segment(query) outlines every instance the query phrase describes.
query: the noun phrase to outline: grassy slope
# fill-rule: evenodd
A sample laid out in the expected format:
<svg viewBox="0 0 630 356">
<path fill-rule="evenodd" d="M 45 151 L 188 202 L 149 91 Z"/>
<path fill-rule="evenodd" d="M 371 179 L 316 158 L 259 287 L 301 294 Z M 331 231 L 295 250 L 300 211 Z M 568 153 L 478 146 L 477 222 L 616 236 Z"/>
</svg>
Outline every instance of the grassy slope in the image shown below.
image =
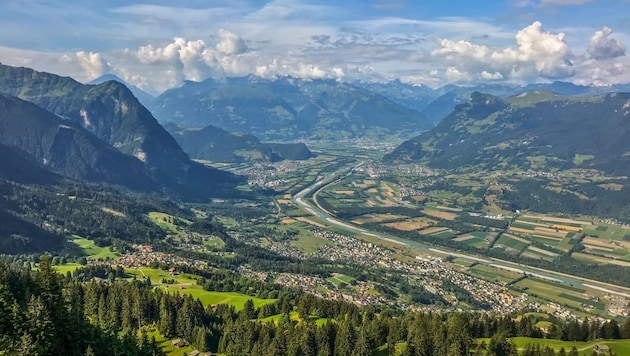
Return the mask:
<svg viewBox="0 0 630 356">
<path fill-rule="evenodd" d="M 96 259 L 116 259 L 119 255 L 109 250 L 109 248 L 96 246 L 93 241 L 82 237 L 77 235 L 71 235 L 65 244 L 64 254 L 81 257 L 86 256 L 90 256 Z"/>
</svg>

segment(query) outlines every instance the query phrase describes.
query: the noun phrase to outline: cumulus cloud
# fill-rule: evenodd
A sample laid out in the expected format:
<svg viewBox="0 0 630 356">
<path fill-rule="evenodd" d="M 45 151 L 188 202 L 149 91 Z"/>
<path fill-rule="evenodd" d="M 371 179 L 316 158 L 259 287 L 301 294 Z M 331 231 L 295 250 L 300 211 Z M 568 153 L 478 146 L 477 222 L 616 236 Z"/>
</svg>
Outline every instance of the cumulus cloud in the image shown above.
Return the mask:
<svg viewBox="0 0 630 356">
<path fill-rule="evenodd" d="M 625 46 L 613 38 L 608 38 L 612 33 L 611 29 L 605 26 L 601 31 L 597 31 L 591 38 L 587 50 L 587 52 L 591 58 L 600 60 L 602 59 L 617 58 L 615 57 L 625 56 Z"/>
<path fill-rule="evenodd" d="M 443 55 L 447 59 L 452 60 L 457 58 L 466 57 L 471 59 L 482 60 L 488 55 L 488 47 L 481 45 L 476 45 L 466 41 L 461 40 L 456 42 L 446 39 L 442 39 L 440 42 L 440 48 L 432 51 L 432 55 Z"/>
<path fill-rule="evenodd" d="M 166 68 L 165 75 L 160 78 L 163 82 L 160 87 L 180 84 L 185 80 L 201 81 L 210 77 L 222 77 L 224 74 L 220 64 L 217 58 L 217 53 L 215 49 L 209 46 L 202 40 L 195 40 L 189 41 L 180 37 L 175 37 L 172 42 L 161 47 L 152 45 L 141 46 L 133 55 L 140 63 Z"/>
<path fill-rule="evenodd" d="M 125 80 L 143 89 L 156 93 L 182 84 L 185 80 L 202 81 L 208 78 L 221 79 L 227 76 L 243 76 L 251 74 L 270 79 L 286 76 L 292 76 L 308 79 L 340 79 L 345 77 L 348 72 L 360 70 L 355 66 L 335 63 L 329 59 L 325 60 L 310 53 L 303 52 L 289 53 L 282 51 L 286 54 L 278 58 L 277 51 L 264 46 L 258 49 L 249 48 L 243 38 L 232 32 L 221 29 L 207 40 L 191 40 L 181 37 L 176 37 L 169 43 L 159 45 L 149 44 L 138 47 L 137 50 L 127 49 L 111 59 L 115 63 L 113 71 Z"/>
<path fill-rule="evenodd" d="M 481 72 L 481 77 L 486 80 L 499 80 L 503 79 L 503 75 L 499 72 L 490 73 L 490 72 L 484 70 L 484 71 Z"/>
<path fill-rule="evenodd" d="M 573 70 L 571 60 L 572 55 L 568 45 L 565 41 L 565 37 L 564 33 L 553 34 L 542 29 L 542 24 L 537 21 L 531 25 L 523 29 L 517 33 L 516 38 L 518 46 L 517 50 L 509 49 L 495 53 L 492 58 L 509 62 L 513 64 L 523 63 L 524 66 L 533 65 L 537 73 L 543 76 L 551 78 L 560 78 L 567 77 L 573 74 Z"/>
<path fill-rule="evenodd" d="M 471 79 L 469 75 L 465 72 L 459 70 L 458 68 L 454 67 L 448 67 L 446 70 L 446 78 L 447 78 L 449 82 L 465 82 L 470 80 Z"/>
<path fill-rule="evenodd" d="M 216 45 L 216 49 L 220 52 L 227 55 L 234 55 L 241 54 L 247 51 L 247 46 L 245 42 L 241 37 L 236 34 L 229 31 L 223 29 L 219 29 L 216 34 L 219 40 Z"/>
<path fill-rule="evenodd" d="M 78 63 L 83 70 L 85 76 L 89 79 L 94 79 L 108 73 L 111 69 L 109 63 L 104 59 L 100 53 L 80 51 L 75 53 L 75 57 Z M 63 57 L 62 55 L 61 62 L 68 61 L 68 57 Z"/>
<path fill-rule="evenodd" d="M 553 34 L 544 30 L 540 22 L 535 22 L 517 32 L 515 38 L 517 47 L 497 48 L 493 49 L 483 45 L 474 44 L 467 41 L 454 41 L 447 39 L 442 39 L 439 43 L 439 47 L 431 52 L 432 56 L 441 58 L 449 63 L 458 65 L 460 70 L 470 73 L 479 73 L 475 75 L 478 79 L 492 80 L 505 79 L 528 80 L 539 77 L 558 79 L 568 77 L 574 74 L 572 59 L 573 55 L 568 45 L 565 41 L 563 33 Z M 446 72 L 446 78 L 459 77 L 449 68 Z"/>
</svg>

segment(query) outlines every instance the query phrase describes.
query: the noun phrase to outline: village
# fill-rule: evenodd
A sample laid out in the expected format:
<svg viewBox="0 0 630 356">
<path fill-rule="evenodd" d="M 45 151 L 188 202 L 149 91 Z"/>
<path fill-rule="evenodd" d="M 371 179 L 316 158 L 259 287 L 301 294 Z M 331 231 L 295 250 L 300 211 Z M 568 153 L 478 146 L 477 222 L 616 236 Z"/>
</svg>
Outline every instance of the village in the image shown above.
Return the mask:
<svg viewBox="0 0 630 356">
<path fill-rule="evenodd" d="M 419 285 L 430 292 L 443 297 L 453 304 L 445 309 L 458 310 L 457 299 L 449 292 L 442 288 L 444 279 L 467 291 L 475 299 L 490 306 L 493 312 L 507 313 L 533 307 L 527 303 L 527 294 L 511 292 L 505 285 L 489 282 L 455 270 L 447 265 L 438 257 L 418 258 L 410 264 L 394 257 L 394 251 L 358 239 L 318 228 L 313 234 L 334 244 L 319 247 L 315 252 L 306 254 L 291 245 L 290 241 L 275 242 L 265 247 L 284 256 L 302 259 L 318 258 L 358 265 L 371 266 L 402 272 L 411 284 Z M 350 288 L 344 288 L 341 294 L 338 286 L 324 279 L 297 275 L 279 275 L 274 277 L 276 283 L 291 286 L 300 286 L 308 292 L 325 298 L 349 300 L 359 305 L 379 303 L 380 304 L 389 304 L 417 309 L 444 310 L 444 307 L 426 306 L 414 306 L 400 298 L 388 301 L 385 297 L 376 297 L 367 291 L 373 291 L 373 287 L 370 283 L 360 282 Z M 256 277 L 268 280 L 268 275 Z M 261 244 L 250 239 L 248 243 Z"/>
</svg>

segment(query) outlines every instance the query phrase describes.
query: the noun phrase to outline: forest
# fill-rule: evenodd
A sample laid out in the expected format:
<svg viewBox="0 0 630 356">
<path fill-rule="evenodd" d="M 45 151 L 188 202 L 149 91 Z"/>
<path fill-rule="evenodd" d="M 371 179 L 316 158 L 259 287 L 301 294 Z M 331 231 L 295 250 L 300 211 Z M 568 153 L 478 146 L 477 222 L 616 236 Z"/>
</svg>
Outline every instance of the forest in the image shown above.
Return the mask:
<svg viewBox="0 0 630 356">
<path fill-rule="evenodd" d="M 154 339 L 157 334 L 167 338 L 181 338 L 198 350 L 234 355 L 345 355 L 368 356 L 380 348 L 388 354 L 423 355 L 517 355 L 517 347 L 508 338 L 519 336 L 565 340 L 584 340 L 630 338 L 630 318 L 621 324 L 614 320 L 603 322 L 588 319 L 570 321 L 554 320 L 546 334 L 536 326 L 537 316 L 523 316 L 462 313 L 436 313 L 414 312 L 375 306 L 361 307 L 342 301 L 328 301 L 287 288 L 261 282 L 248 283 L 251 294 L 262 292 L 277 299 L 274 303 L 255 308 L 250 299 L 241 311 L 224 304 L 204 306 L 189 295 L 169 294 L 152 286 L 149 280 L 125 280 L 122 269 L 111 271 L 109 279 L 81 282 L 91 270 L 86 268 L 64 276 L 56 273 L 48 256 L 42 256 L 37 271 L 14 259 L 0 262 L 0 328 L 3 332 L 0 341 L 0 353 L 39 355 L 159 355 L 163 353 Z M 200 282 L 210 289 L 232 289 L 226 286 L 246 283 L 246 279 L 226 270 L 207 272 Z M 557 355 L 553 349 L 532 346 L 521 351 L 525 355 Z M 575 350 L 559 350 L 563 355 L 578 355 Z M 263 319 L 278 314 L 278 319 Z M 289 316 L 297 312 L 297 320 Z"/>
</svg>

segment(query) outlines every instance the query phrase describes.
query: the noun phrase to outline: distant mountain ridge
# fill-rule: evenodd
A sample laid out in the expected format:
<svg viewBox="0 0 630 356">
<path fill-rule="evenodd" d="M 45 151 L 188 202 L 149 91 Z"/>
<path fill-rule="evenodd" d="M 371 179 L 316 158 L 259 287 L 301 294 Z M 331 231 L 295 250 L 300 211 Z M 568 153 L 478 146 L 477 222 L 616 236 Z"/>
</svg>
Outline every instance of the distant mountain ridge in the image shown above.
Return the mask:
<svg viewBox="0 0 630 356">
<path fill-rule="evenodd" d="M 609 86 L 590 86 L 578 85 L 567 82 L 536 83 L 524 85 L 501 83 L 494 84 L 488 83 L 471 86 L 461 86 L 450 84 L 434 89 L 421 85 L 414 85 L 403 83 L 397 80 L 384 83 L 365 83 L 359 82 L 355 84 L 384 96 L 400 104 L 419 111 L 432 123 L 437 123 L 450 114 L 457 105 L 467 102 L 473 92 L 480 92 L 497 96 L 501 98 L 505 98 L 525 92 L 536 90 L 550 91 L 560 94 L 571 96 L 586 96 L 616 92 L 630 92 L 630 84 L 621 84 Z"/>
<path fill-rule="evenodd" d="M 200 129 L 186 129 L 170 123 L 163 125 L 191 158 L 216 162 L 237 163 L 252 161 L 261 161 L 274 162 L 287 159 L 292 160 L 304 160 L 314 156 L 304 143 L 263 143 L 253 135 L 238 133 L 231 133 L 211 125 Z"/>
<path fill-rule="evenodd" d="M 229 132 L 243 132 L 255 135 L 264 141 L 295 140 L 304 138 L 330 140 L 357 137 L 409 136 L 433 126 L 419 112 L 396 103 L 382 96 L 350 84 L 329 80 L 305 80 L 287 77 L 272 81 L 250 76 L 241 78 L 227 78 L 221 82 L 210 79 L 200 83 L 188 82 L 179 88 L 169 90 L 156 98 L 150 109 L 160 122 L 172 122 L 187 127 L 202 127 L 213 125 Z"/>
<path fill-rule="evenodd" d="M 4 121 L 8 143 L 30 153 L 39 159 L 45 159 L 46 150 L 37 151 L 39 146 L 52 141 L 57 145 L 53 151 L 51 146 L 46 149 L 65 157 L 66 167 L 61 169 L 57 160 L 47 162 L 59 172 L 77 178 L 92 179 L 134 187 L 139 185 L 151 187 L 145 184 L 144 177 L 149 177 L 154 184 L 187 196 L 196 197 L 220 194 L 221 187 L 234 186 L 239 180 L 229 173 L 205 167 L 191 161 L 174 140 L 123 84 L 111 80 L 99 85 L 83 85 L 70 78 L 35 71 L 31 69 L 0 65 L 0 92 L 6 93 L 5 102 L 14 104 L 13 109 L 21 113 L 12 119 L 7 116 Z M 37 111 L 9 97 L 12 96 L 30 102 L 56 115 L 36 112 L 31 116 L 43 117 L 48 122 L 45 130 L 38 132 L 19 126 L 20 115 Z M 31 140 L 18 143 L 12 132 L 20 131 L 27 135 L 23 140 Z M 54 140 L 50 141 L 53 130 L 50 124 L 59 130 L 54 135 Z M 104 164 L 103 157 L 110 157 L 106 168 L 98 164 Z M 84 167 L 79 169 L 74 159 L 84 163 Z"/>
<path fill-rule="evenodd" d="M 546 91 L 531 91 L 505 99 L 477 92 L 473 93 L 469 101 L 456 107 L 454 111 L 433 129 L 403 143 L 384 158 L 389 161 L 405 161 L 422 162 L 434 167 L 451 168 L 476 165 L 489 168 L 516 165 L 524 169 L 534 168 L 538 165 L 531 157 L 543 157 L 547 168 L 593 168 L 617 175 L 630 175 L 630 149 L 627 145 L 627 138 L 630 133 L 630 93 L 611 93 L 602 95 L 581 97 L 569 97 Z"/>
<path fill-rule="evenodd" d="M 97 85 L 102 84 L 108 81 L 115 81 L 125 85 L 140 102 L 145 107 L 150 105 L 154 101 L 155 97 L 149 93 L 125 81 L 117 76 L 113 74 L 106 74 L 89 82 L 86 84 Z"/>
</svg>

